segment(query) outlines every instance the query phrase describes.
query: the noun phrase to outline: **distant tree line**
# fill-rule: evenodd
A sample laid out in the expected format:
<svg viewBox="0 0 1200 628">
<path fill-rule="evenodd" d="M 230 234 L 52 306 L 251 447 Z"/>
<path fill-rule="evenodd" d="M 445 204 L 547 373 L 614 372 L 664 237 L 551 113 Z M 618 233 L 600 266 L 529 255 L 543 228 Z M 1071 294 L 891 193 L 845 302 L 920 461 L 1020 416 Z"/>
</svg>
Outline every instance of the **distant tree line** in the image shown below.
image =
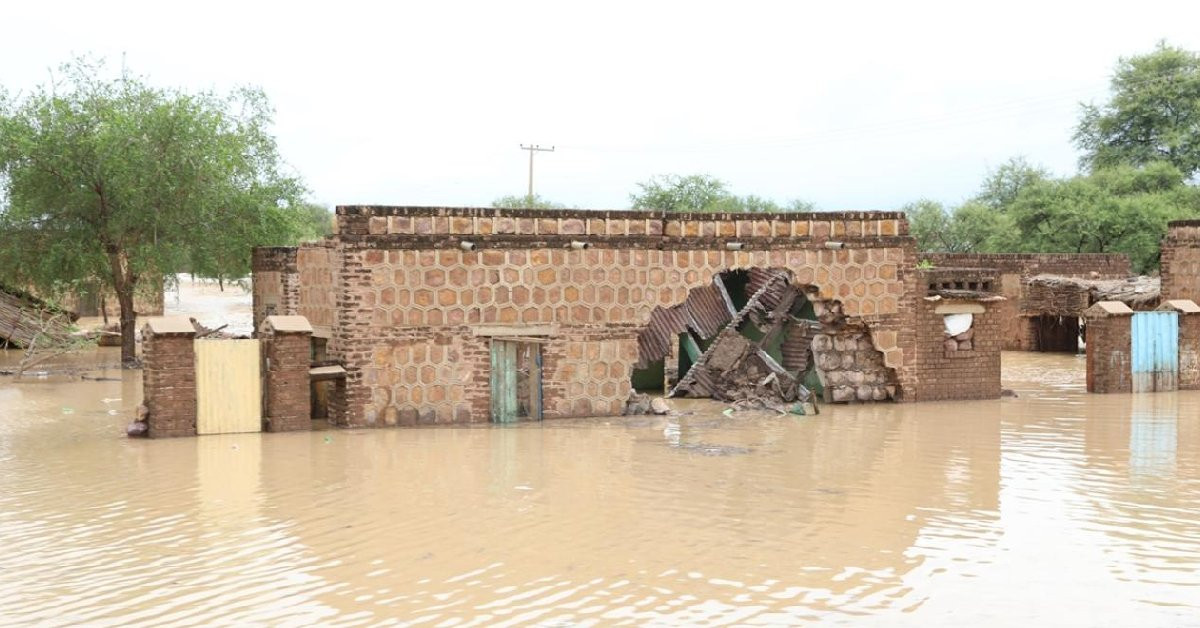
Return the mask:
<svg viewBox="0 0 1200 628">
<path fill-rule="evenodd" d="M 631 207 L 638 210 L 708 213 L 737 212 L 797 212 L 816 211 L 812 203 L 796 199 L 781 204 L 769 199 L 754 195 L 740 196 L 731 193 L 726 182 L 707 174 L 680 175 L 668 174 L 654 176 L 647 180 L 636 184 L 637 191 L 629 195 Z M 545 199 L 536 194 L 531 196 L 504 196 L 492 202 L 494 208 L 566 209 L 566 205 Z"/>
</svg>

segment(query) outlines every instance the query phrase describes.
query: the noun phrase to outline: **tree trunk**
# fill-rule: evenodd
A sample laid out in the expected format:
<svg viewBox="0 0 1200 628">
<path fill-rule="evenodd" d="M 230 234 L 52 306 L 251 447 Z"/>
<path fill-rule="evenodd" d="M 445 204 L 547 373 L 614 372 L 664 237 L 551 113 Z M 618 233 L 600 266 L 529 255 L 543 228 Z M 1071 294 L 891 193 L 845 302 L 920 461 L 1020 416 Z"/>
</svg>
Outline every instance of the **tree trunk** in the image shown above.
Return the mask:
<svg viewBox="0 0 1200 628">
<path fill-rule="evenodd" d="M 136 278 L 132 275 L 126 254 L 115 246 L 108 250 L 114 290 L 119 304 L 120 316 L 121 348 L 121 358 L 122 366 L 126 368 L 133 368 L 137 366 L 135 338 L 136 330 L 136 313 L 134 307 L 134 295 L 136 284 Z"/>
</svg>

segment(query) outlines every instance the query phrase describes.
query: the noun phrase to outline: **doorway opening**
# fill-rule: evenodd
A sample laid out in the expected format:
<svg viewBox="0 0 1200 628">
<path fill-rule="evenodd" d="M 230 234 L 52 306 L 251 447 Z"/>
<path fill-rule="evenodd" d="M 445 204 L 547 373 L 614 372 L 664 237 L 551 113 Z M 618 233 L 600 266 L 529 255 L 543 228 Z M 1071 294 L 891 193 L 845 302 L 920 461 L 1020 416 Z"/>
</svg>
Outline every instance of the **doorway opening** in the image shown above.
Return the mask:
<svg viewBox="0 0 1200 628">
<path fill-rule="evenodd" d="M 1040 315 L 1029 318 L 1034 350 L 1042 352 L 1057 352 L 1078 353 L 1080 345 L 1080 329 L 1079 318 L 1072 316 Z"/>
</svg>

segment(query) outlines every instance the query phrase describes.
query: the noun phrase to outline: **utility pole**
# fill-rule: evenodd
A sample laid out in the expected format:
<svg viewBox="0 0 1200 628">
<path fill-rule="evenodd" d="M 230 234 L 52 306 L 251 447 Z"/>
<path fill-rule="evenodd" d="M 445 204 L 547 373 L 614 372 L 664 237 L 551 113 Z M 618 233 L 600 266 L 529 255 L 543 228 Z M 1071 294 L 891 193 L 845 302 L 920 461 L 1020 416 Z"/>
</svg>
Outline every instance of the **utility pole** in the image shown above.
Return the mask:
<svg viewBox="0 0 1200 628">
<path fill-rule="evenodd" d="M 556 147 L 545 148 L 535 145 L 526 146 L 521 143 L 520 148 L 529 152 L 528 190 L 527 197 L 531 202 L 533 198 L 533 174 L 534 152 L 554 152 Z"/>
</svg>

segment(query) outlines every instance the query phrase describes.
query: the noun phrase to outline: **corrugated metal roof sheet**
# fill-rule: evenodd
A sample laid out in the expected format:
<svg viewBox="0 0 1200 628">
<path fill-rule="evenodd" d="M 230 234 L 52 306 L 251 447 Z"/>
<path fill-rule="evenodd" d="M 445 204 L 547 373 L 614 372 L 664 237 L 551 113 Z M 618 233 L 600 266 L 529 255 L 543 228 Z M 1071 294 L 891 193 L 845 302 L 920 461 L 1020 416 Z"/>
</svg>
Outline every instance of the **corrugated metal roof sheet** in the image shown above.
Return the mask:
<svg viewBox="0 0 1200 628">
<path fill-rule="evenodd" d="M 691 290 L 684 305 L 690 317 L 690 326 L 699 334 L 702 339 L 708 339 L 716 335 L 731 320 L 731 316 L 716 286 L 711 284 Z"/>
</svg>

